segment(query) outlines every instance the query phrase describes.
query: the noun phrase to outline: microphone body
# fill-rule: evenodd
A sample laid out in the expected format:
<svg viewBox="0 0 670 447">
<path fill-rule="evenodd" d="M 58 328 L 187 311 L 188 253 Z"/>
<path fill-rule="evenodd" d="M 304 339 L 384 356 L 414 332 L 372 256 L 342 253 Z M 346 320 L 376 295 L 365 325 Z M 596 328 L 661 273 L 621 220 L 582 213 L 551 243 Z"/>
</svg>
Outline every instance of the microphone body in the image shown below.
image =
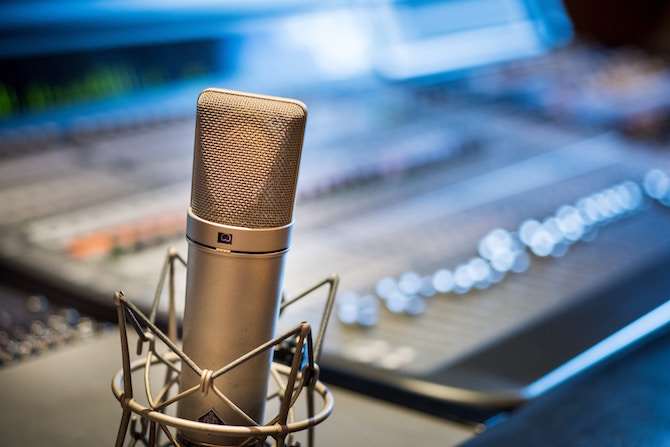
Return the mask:
<svg viewBox="0 0 670 447">
<path fill-rule="evenodd" d="M 273 338 L 280 304 L 285 257 L 290 244 L 295 193 L 307 111 L 299 101 L 207 88 L 198 99 L 191 203 L 187 219 L 188 260 L 183 328 L 183 350 L 200 368 L 214 372 Z M 212 381 L 224 395 L 251 418 L 253 422 L 241 416 L 211 390 L 206 393 L 198 391 L 178 402 L 177 417 L 202 422 L 231 425 L 262 425 L 272 356 L 269 350 Z M 184 429 L 177 434 L 185 445 L 205 446 L 233 446 L 245 440 Z M 185 365 L 181 365 L 180 392 L 198 385 L 202 378 Z"/>
</svg>

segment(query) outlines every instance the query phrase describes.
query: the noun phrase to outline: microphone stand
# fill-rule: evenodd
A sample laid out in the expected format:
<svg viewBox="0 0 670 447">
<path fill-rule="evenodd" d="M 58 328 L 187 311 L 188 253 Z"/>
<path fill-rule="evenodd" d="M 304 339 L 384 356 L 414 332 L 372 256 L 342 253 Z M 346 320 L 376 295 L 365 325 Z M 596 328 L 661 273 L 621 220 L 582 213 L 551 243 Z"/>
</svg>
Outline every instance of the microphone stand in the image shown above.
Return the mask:
<svg viewBox="0 0 670 447">
<path fill-rule="evenodd" d="M 238 446 L 261 446 L 266 444 L 268 438 L 273 438 L 276 447 L 297 447 L 299 442 L 294 444 L 294 433 L 307 430 L 307 446 L 314 446 L 314 427 L 331 415 L 334 405 L 332 393 L 319 379 L 318 361 L 339 282 L 338 275 L 332 275 L 292 299 L 282 296 L 280 316 L 287 307 L 324 286 L 328 286 L 329 290 L 317 337 L 314 343 L 310 325 L 304 322 L 247 353 L 216 371 L 202 369 L 185 354 L 178 345 L 175 299 L 175 265 L 177 261 L 186 268 L 186 262 L 174 249 L 169 249 L 162 268 L 151 311 L 148 317 L 119 291 L 113 296 L 117 309 L 123 367 L 113 377 L 111 390 L 123 409 L 115 446 L 122 447 L 129 431 L 134 445 L 139 441 L 150 447 L 167 445 L 189 447 L 175 435 L 177 428 L 214 434 L 223 434 L 240 439 Z M 243 412 L 214 385 L 213 380 L 223 375 L 256 356 L 271 349 L 275 351 L 270 373 L 275 383 L 276 392 L 269 394 L 266 403 L 277 399 L 279 410 L 266 424 L 253 420 Z M 248 425 L 236 426 L 188 420 L 169 415 L 179 400 L 194 393 L 213 393 L 248 421 Z M 178 389 L 179 375 L 183 368 L 189 368 L 201 377 L 200 384 L 169 397 L 173 386 Z M 169 287 L 167 335 L 157 327 L 155 322 L 164 285 L 167 280 Z M 128 323 L 138 335 L 137 354 L 139 357 L 147 344 L 146 356 L 131 362 L 128 338 Z M 134 392 L 133 373 L 143 373 L 144 402 L 137 401 Z M 150 382 L 152 370 L 164 370 L 164 378 L 160 391 L 154 395 Z M 294 406 L 303 394 L 306 402 L 306 419 L 296 420 Z M 322 409 L 315 414 L 315 396 L 321 397 Z M 167 443 L 161 440 L 162 436 L 167 437 Z"/>
</svg>

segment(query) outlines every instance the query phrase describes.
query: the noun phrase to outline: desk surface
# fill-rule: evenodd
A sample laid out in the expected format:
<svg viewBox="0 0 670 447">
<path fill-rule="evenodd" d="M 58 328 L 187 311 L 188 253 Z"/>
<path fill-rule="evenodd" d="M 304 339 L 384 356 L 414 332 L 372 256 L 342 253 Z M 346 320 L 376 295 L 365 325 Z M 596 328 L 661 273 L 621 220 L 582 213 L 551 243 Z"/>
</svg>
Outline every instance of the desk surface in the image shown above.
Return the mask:
<svg viewBox="0 0 670 447">
<path fill-rule="evenodd" d="M 669 333 L 552 391 L 515 412 L 508 420 L 476 437 L 469 428 L 335 388 L 335 412 L 317 431 L 317 446 L 366 445 L 402 446 L 429 445 L 475 447 L 504 446 L 666 446 L 670 444 L 670 335 Z M 93 340 L 74 345 L 0 370 L 0 401 L 3 407 L 0 423 L 3 445 L 95 446 L 100 445 L 113 445 L 121 413 L 120 406 L 111 393 L 111 377 L 120 367 L 120 351 L 117 331 L 110 331 Z"/>
<path fill-rule="evenodd" d="M 2 406 L 0 421 L 1 444 L 9 446 L 97 446 L 114 444 L 121 416 L 121 408 L 111 392 L 111 378 L 122 365 L 118 332 L 111 331 L 94 339 L 34 358 L 0 369 L 0 402 Z M 415 412 L 339 389 L 332 389 L 336 406 L 333 415 L 318 427 L 315 445 L 322 447 L 349 445 L 393 446 L 428 445 L 453 446 L 473 436 L 470 428 Z"/>
</svg>

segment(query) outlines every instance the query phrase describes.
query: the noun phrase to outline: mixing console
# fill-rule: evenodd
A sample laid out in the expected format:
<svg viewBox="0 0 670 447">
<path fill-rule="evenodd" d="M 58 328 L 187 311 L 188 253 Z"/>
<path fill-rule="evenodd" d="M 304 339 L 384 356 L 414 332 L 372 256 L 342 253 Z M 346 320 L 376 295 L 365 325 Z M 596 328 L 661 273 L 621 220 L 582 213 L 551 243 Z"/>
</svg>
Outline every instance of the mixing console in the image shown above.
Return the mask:
<svg viewBox="0 0 670 447">
<path fill-rule="evenodd" d="M 335 271 L 342 278 L 334 321 L 329 328 L 322 365 L 325 375 L 346 383 L 377 383 L 412 394 L 398 380 L 409 377 L 437 383 L 449 367 L 592 299 L 620 280 L 632 280 L 644 269 L 664 261 L 670 250 L 668 199 L 670 162 L 657 141 L 630 138 L 620 131 L 654 115 L 653 138 L 663 135 L 664 100 L 637 99 L 631 86 L 613 114 L 599 113 L 596 100 L 601 84 L 584 87 L 578 96 L 563 96 L 559 83 L 580 75 L 583 65 L 566 66 L 566 60 L 587 60 L 606 72 L 610 58 L 580 48 L 472 75 L 468 80 L 436 85 L 395 84 L 360 87 L 352 92 L 292 92 L 310 108 L 299 184 L 293 241 L 287 264 L 285 287 L 289 296 L 298 294 Z M 18 134 L 4 140 L 0 168 L 0 258 L 6 275 L 54 296 L 100 320 L 114 321 L 113 293 L 121 288 L 132 301 L 146 309 L 152 301 L 164 257 L 170 246 L 185 255 L 184 231 L 190 191 L 195 102 L 192 107 L 168 118 L 137 125 L 113 118 L 123 114 L 118 110 L 94 123 L 94 133 L 84 125 L 55 130 L 47 125 L 32 130 L 30 144 Z M 291 326 L 300 318 L 317 325 L 322 303 L 318 297 L 289 311 L 281 323 Z M 638 317 L 662 304 L 664 296 L 641 289 L 650 299 L 612 297 L 613 306 L 629 306 L 631 300 L 645 303 Z M 648 65 L 631 65 L 627 80 L 649 74 Z M 667 74 L 654 64 L 654 82 L 670 89 Z M 547 341 L 552 346 L 574 327 L 569 324 Z M 557 354 L 555 362 L 532 382 L 567 360 Z M 543 77 L 557 66 L 562 66 L 562 78 Z M 178 289 L 183 291 L 185 275 L 178 276 Z M 503 388 L 519 386 L 509 377 Z M 601 339 L 620 328 L 607 328 Z M 35 134 L 43 136 L 41 145 L 35 144 Z M 576 346 L 573 355 L 588 347 Z M 638 126 L 635 133 L 651 129 Z"/>
</svg>

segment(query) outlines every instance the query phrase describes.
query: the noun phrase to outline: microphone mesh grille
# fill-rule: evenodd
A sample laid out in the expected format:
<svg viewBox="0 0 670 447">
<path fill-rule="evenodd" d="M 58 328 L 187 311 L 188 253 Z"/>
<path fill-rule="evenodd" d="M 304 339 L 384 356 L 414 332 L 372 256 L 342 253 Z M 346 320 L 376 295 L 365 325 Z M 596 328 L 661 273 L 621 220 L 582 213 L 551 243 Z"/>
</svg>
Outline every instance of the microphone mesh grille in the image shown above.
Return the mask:
<svg viewBox="0 0 670 447">
<path fill-rule="evenodd" d="M 287 225 L 291 223 L 306 116 L 304 106 L 297 101 L 212 89 L 202 91 L 198 101 L 197 111 L 191 206 L 193 213 L 200 218 L 219 224 L 250 228 L 269 228 Z"/>
</svg>

